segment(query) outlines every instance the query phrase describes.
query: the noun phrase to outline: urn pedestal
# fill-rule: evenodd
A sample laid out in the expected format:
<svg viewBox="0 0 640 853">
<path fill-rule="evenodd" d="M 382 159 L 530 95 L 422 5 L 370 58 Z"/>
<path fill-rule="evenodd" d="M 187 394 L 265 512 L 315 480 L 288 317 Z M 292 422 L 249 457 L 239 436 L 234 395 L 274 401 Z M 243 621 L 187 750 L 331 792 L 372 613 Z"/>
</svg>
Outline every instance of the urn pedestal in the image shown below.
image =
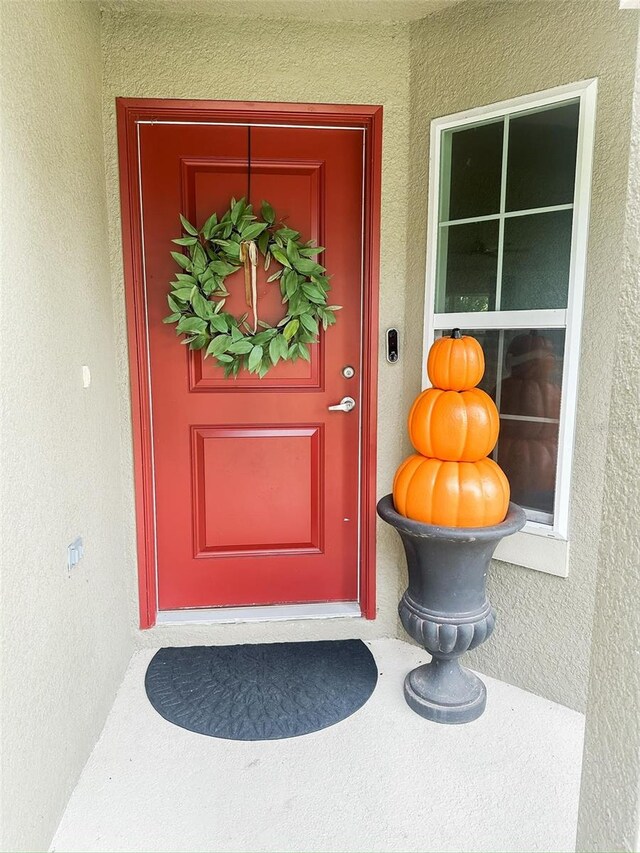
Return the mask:
<svg viewBox="0 0 640 853">
<path fill-rule="evenodd" d="M 488 639 L 494 629 L 495 613 L 486 595 L 486 578 L 492 556 L 500 540 L 522 528 L 526 520 L 524 510 L 511 502 L 504 522 L 491 527 L 473 528 L 440 527 L 411 520 L 396 512 L 391 494 L 379 500 L 378 515 L 398 531 L 405 549 L 409 576 L 409 585 L 399 604 L 400 618 L 407 633 L 428 651 L 432 658 L 430 662 L 415 669 L 407 675 L 404 687 L 406 701 L 415 712 L 426 718 L 440 723 L 455 724 L 470 722 L 482 714 L 486 704 L 486 686 L 476 675 L 460 665 L 459 657 Z"/>
</svg>

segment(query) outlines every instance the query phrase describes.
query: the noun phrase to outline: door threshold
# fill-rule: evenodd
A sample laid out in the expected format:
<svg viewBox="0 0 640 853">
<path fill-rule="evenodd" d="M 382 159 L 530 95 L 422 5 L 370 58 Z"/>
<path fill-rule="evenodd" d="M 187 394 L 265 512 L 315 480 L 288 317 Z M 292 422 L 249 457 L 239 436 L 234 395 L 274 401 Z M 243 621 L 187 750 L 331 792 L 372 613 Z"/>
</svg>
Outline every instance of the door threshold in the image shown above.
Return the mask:
<svg viewBox="0 0 640 853">
<path fill-rule="evenodd" d="M 346 618 L 362 617 L 360 603 L 353 601 L 278 605 L 185 609 L 158 611 L 156 624 L 210 624 L 279 621 L 306 619 Z"/>
</svg>

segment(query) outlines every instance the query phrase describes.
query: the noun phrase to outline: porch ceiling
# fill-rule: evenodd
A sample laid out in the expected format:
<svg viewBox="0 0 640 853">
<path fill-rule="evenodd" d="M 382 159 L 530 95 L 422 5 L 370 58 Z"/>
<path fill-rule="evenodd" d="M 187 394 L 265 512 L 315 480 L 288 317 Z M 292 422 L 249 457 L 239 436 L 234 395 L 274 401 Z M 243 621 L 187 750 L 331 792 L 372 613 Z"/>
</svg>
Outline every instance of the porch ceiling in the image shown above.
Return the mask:
<svg viewBox="0 0 640 853">
<path fill-rule="evenodd" d="M 464 0 L 105 0 L 100 4 L 103 10 L 111 12 L 138 11 L 183 15 L 193 13 L 224 17 L 228 16 L 248 18 L 314 20 L 320 18 L 324 20 L 403 21 L 420 19 Z"/>
</svg>

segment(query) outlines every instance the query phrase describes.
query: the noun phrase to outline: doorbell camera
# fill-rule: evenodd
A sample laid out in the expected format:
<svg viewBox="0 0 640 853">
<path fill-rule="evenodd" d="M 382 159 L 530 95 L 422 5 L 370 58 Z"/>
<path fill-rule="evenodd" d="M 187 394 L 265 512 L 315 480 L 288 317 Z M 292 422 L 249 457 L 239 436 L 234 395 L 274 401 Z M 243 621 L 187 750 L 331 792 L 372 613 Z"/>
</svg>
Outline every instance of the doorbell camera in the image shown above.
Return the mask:
<svg viewBox="0 0 640 853">
<path fill-rule="evenodd" d="M 387 329 L 386 338 L 386 358 L 389 363 L 396 363 L 399 358 L 399 335 L 398 330 L 394 328 Z"/>
</svg>

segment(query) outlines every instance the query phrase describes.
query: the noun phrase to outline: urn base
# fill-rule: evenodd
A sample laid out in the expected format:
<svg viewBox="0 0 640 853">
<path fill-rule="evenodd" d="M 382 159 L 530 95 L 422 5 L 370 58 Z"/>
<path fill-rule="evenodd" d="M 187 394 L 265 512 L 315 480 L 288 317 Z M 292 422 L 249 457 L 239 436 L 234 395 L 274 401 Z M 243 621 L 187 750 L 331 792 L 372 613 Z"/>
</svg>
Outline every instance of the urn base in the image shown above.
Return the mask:
<svg viewBox="0 0 640 853">
<path fill-rule="evenodd" d="M 395 510 L 392 495 L 387 495 L 378 502 L 378 515 L 399 532 L 405 550 L 409 579 L 409 585 L 399 605 L 399 614 L 404 628 L 432 657 L 431 662 L 411 671 L 405 681 L 404 695 L 409 706 L 422 717 L 439 723 L 456 724 L 471 722 L 482 714 L 486 704 L 486 687 L 476 675 L 460 666 L 459 657 L 489 639 L 495 623 L 495 613 L 486 595 L 486 578 L 492 556 L 499 542 L 522 528 L 526 520 L 524 511 L 511 502 L 506 518 L 500 524 L 478 528 L 453 528 L 427 524 L 406 518 Z"/>
<path fill-rule="evenodd" d="M 486 687 L 479 677 L 460 665 L 457 659 L 445 660 L 434 658 L 431 662 L 416 668 L 407 675 L 404 684 L 404 693 L 406 701 L 410 708 L 425 719 L 444 724 L 461 724 L 471 722 L 483 714 L 486 704 Z"/>
</svg>

